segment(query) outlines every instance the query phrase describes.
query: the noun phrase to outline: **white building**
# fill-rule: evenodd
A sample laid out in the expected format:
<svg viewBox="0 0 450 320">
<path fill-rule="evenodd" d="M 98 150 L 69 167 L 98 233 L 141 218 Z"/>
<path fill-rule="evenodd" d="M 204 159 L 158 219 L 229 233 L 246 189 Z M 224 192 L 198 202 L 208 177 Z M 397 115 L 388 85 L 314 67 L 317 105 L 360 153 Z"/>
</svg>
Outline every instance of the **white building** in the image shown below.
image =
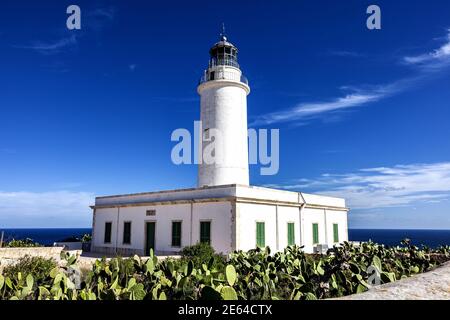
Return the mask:
<svg viewBox="0 0 450 320">
<path fill-rule="evenodd" d="M 247 95 L 251 92 L 246 79 L 242 74 L 237 61 L 237 48 L 223 36 L 211 49 L 209 65 L 198 86 L 198 92 L 201 97 L 202 144 L 199 150 L 204 151 L 208 146 L 209 136 L 217 130 L 221 135 L 221 148 L 220 161 L 210 164 L 204 162 L 198 165 L 198 188 L 101 197 L 97 197 L 93 208 L 93 233 L 92 248 L 93 252 L 147 255 L 151 247 L 159 255 L 176 254 L 184 247 L 201 241 L 208 242 L 219 252 L 227 253 L 236 250 L 248 250 L 260 246 L 269 246 L 273 251 L 283 250 L 287 245 L 302 245 L 308 253 L 320 247 L 331 246 L 348 240 L 347 210 L 344 199 L 250 186 L 249 181 L 247 129 Z"/>
</svg>

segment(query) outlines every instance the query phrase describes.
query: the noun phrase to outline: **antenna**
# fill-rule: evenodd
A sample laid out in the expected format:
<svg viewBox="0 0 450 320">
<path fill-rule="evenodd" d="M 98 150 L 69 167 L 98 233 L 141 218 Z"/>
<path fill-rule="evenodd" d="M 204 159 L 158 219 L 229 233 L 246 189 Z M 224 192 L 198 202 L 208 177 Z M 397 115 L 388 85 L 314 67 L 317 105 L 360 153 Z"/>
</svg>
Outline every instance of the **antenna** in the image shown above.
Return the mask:
<svg viewBox="0 0 450 320">
<path fill-rule="evenodd" d="M 221 40 L 225 41 L 227 40 L 226 35 L 225 29 L 225 25 L 226 24 L 222 23 L 222 32 L 220 33 L 221 39 Z"/>
</svg>

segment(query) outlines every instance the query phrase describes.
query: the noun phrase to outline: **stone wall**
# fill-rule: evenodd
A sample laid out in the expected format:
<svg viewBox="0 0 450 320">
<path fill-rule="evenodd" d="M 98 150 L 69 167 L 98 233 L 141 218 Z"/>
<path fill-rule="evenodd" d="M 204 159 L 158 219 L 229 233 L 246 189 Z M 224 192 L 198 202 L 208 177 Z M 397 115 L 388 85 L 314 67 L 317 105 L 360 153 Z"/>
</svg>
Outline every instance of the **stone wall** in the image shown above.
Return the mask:
<svg viewBox="0 0 450 320">
<path fill-rule="evenodd" d="M 19 259 L 27 255 L 33 257 L 38 256 L 43 257 L 47 259 L 53 259 L 58 262 L 60 261 L 60 254 L 64 247 L 25 247 L 23 248 L 0 248 L 0 270 L 6 266 L 15 263 Z"/>
<path fill-rule="evenodd" d="M 433 270 L 391 283 L 377 286 L 364 293 L 338 298 L 340 300 L 450 300 L 450 262 L 447 262 Z"/>
</svg>

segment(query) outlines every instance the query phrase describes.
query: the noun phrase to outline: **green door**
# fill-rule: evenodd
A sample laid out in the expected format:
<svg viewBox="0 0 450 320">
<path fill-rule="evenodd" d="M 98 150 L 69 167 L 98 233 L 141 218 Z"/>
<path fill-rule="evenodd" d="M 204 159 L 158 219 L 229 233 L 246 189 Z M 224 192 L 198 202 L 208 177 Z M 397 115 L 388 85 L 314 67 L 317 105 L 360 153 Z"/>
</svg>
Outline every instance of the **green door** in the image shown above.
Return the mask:
<svg viewBox="0 0 450 320">
<path fill-rule="evenodd" d="M 295 224 L 293 223 L 288 223 L 288 246 L 292 246 L 295 245 Z"/>
<path fill-rule="evenodd" d="M 200 224 L 200 242 L 210 244 L 210 240 L 211 236 L 210 237 L 211 226 L 211 222 L 209 221 L 201 221 Z"/>
<path fill-rule="evenodd" d="M 313 223 L 312 228 L 313 226 L 313 244 L 318 244 L 319 242 L 319 228 L 317 223 Z"/>
<path fill-rule="evenodd" d="M 338 224 L 333 224 L 333 239 L 335 243 L 338 243 L 339 241 Z"/>
<path fill-rule="evenodd" d="M 256 243 L 257 247 L 262 248 L 266 247 L 265 246 L 265 223 L 263 222 L 257 222 L 256 225 Z"/>
<path fill-rule="evenodd" d="M 146 225 L 146 242 L 145 255 L 149 255 L 150 251 L 150 249 L 153 249 L 154 251 L 155 245 L 155 222 L 147 222 Z"/>
</svg>

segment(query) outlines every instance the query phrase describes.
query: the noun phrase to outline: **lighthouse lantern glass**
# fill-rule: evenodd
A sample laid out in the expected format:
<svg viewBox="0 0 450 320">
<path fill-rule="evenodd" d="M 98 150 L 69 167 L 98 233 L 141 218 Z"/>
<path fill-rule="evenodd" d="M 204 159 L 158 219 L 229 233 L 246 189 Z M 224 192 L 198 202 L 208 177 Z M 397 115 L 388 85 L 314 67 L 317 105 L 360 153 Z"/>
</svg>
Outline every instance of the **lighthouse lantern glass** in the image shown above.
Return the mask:
<svg viewBox="0 0 450 320">
<path fill-rule="evenodd" d="M 229 43 L 223 42 L 225 43 L 220 43 L 215 45 L 210 51 L 210 62 L 209 67 L 220 66 L 230 66 L 234 67 L 239 68 L 239 65 L 237 61 L 237 51 L 235 47 Z"/>
</svg>

